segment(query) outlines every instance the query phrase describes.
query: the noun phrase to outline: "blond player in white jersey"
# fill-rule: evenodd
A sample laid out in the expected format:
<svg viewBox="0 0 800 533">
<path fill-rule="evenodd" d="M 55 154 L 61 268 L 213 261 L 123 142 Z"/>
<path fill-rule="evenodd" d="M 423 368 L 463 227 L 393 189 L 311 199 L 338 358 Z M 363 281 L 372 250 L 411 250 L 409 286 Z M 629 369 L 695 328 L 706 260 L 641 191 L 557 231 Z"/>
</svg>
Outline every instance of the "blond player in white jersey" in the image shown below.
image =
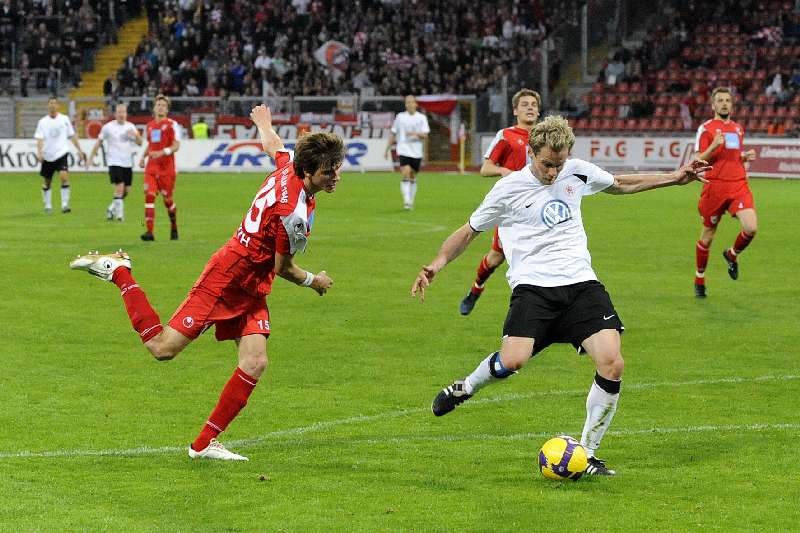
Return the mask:
<svg viewBox="0 0 800 533">
<path fill-rule="evenodd" d="M 409 210 L 413 208 L 417 189 L 416 177 L 419 171 L 424 153 L 424 141 L 428 136 L 430 130 L 427 118 L 423 113 L 417 111 L 417 101 L 413 95 L 405 96 L 405 111 L 400 113 L 396 116 L 391 129 L 385 153 L 386 159 L 390 157 L 391 147 L 396 143 L 396 149 L 398 156 L 402 178 L 401 185 L 401 191 L 404 203 L 404 209 Z"/>
<path fill-rule="evenodd" d="M 111 221 L 115 219 L 119 221 L 124 220 L 124 199 L 130 191 L 132 183 L 132 176 L 133 158 L 136 145 L 142 145 L 142 138 L 135 126 L 127 120 L 127 104 L 118 102 L 115 107 L 114 120 L 107 122 L 102 128 L 87 160 L 87 168 L 91 160 L 93 161 L 102 143 L 106 142 L 105 158 L 108 166 L 110 181 L 114 188 L 112 203 L 107 207 L 106 216 L 107 220 Z"/>
<path fill-rule="evenodd" d="M 434 399 L 431 409 L 436 416 L 447 414 L 486 385 L 514 374 L 534 355 L 553 343 L 572 343 L 579 353 L 584 350 L 595 363 L 596 373 L 586 401 L 586 418 L 581 441 L 589 457 L 588 473 L 594 475 L 615 475 L 595 454 L 616 410 L 623 369 L 620 333 L 624 328 L 607 292 L 593 271 L 581 214 L 581 198 L 601 191 L 613 194 L 629 194 L 665 186 L 686 184 L 694 180 L 704 181 L 701 174 L 711 168 L 704 161 L 696 160 L 669 174 L 635 174 L 614 176 L 591 163 L 578 159 L 567 159 L 576 138 L 566 120 L 557 116 L 550 116 L 535 126 L 529 136 L 533 159 L 530 165 L 499 180 L 464 225 L 445 240 L 437 256 L 420 271 L 411 288 L 412 297 L 419 293 L 423 301 L 425 290 L 445 265 L 460 255 L 480 232 L 498 227 L 509 267 L 507 277 L 512 290 L 510 306 L 504 326 L 502 347 L 484 359 L 472 373 L 443 389 Z"/>
<path fill-rule="evenodd" d="M 57 97 L 51 97 L 48 101 L 48 114 L 39 120 L 34 135 L 36 142 L 37 157 L 41 164 L 40 174 L 43 178 L 42 195 L 44 206 L 44 210 L 46 214 L 52 213 L 51 190 L 52 175 L 58 171 L 61 184 L 61 205 L 62 213 L 70 213 L 70 187 L 68 167 L 69 142 L 71 141 L 79 155 L 79 162 L 85 161 L 86 157 L 79 144 L 78 139 L 72 124 L 67 116 L 59 113 L 59 103 Z"/>
</svg>

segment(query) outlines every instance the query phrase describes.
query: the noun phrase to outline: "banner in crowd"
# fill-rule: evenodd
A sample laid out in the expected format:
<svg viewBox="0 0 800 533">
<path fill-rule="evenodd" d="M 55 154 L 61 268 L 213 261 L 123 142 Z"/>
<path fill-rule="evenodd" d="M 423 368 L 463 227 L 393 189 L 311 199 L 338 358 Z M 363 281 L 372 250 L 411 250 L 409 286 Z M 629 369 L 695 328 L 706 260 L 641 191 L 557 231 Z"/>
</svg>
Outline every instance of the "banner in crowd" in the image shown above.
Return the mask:
<svg viewBox="0 0 800 533">
<path fill-rule="evenodd" d="M 215 140 L 193 140 L 189 139 L 181 142 L 180 150 L 175 154 L 178 171 L 225 172 L 271 171 L 274 167 L 274 162 L 263 152 L 260 141 L 223 139 Z M 386 141 L 378 139 L 345 140 L 345 158 L 342 170 L 357 171 L 392 170 L 392 161 L 384 158 Z M 36 157 L 36 142 L 32 139 L 0 139 L 0 172 L 19 171 L 38 171 L 40 167 Z M 70 170 L 77 171 L 106 171 L 105 154 L 101 149 L 89 168 L 79 167 L 76 154 L 71 151 L 69 159 Z M 80 143 L 83 150 L 88 154 L 96 141 L 89 139 L 82 139 Z M 296 141 L 293 139 L 284 141 L 286 148 L 293 149 Z M 139 155 L 134 153 L 134 162 L 138 164 Z M 138 171 L 138 165 L 133 168 Z"/>
<path fill-rule="evenodd" d="M 665 171 L 672 170 L 691 160 L 694 152 L 694 137 L 623 137 L 601 136 L 579 136 L 573 148 L 572 156 L 592 162 L 606 169 L 614 171 Z M 755 149 L 757 157 L 750 164 L 749 175 L 759 177 L 788 178 L 800 178 L 800 139 L 784 139 L 752 138 L 745 141 L 745 150 Z M 482 141 L 483 154 L 494 136 L 483 136 Z"/>
</svg>

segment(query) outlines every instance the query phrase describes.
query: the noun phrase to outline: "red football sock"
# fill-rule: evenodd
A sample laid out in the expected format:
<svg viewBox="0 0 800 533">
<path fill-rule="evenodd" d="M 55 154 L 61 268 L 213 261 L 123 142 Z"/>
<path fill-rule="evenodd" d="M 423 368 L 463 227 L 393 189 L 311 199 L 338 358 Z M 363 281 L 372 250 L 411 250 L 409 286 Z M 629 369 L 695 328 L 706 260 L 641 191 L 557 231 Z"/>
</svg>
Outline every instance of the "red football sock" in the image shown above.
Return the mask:
<svg viewBox="0 0 800 533">
<path fill-rule="evenodd" d="M 196 451 L 201 451 L 209 445 L 210 440 L 226 429 L 229 424 L 245 406 L 251 393 L 257 384 L 258 380 L 237 367 L 221 393 L 219 400 L 200 433 L 192 444 L 192 448 Z"/>
<path fill-rule="evenodd" d="M 734 244 L 732 248 L 733 258 L 744 250 L 750 243 L 753 240 L 754 236 L 741 231 L 737 236 Z"/>
<path fill-rule="evenodd" d="M 145 195 L 145 215 L 146 231 L 150 233 L 154 232 L 153 231 L 155 214 L 155 209 L 154 205 L 155 199 L 155 195 L 149 193 Z"/>
<path fill-rule="evenodd" d="M 177 224 L 176 213 L 177 209 L 172 197 L 164 197 L 164 204 L 167 210 L 168 214 L 171 224 L 171 228 L 173 231 L 177 230 Z"/>
<path fill-rule="evenodd" d="M 112 277 L 112 281 L 119 289 L 133 328 L 138 332 L 143 343 L 148 341 L 163 330 L 159 316 L 150 304 L 144 292 L 139 286 L 128 269 L 123 266 L 115 270 Z"/>
<path fill-rule="evenodd" d="M 708 261 L 709 255 L 709 248 L 704 245 L 701 240 L 696 243 L 696 268 L 698 273 L 703 273 L 706 269 Z"/>
<path fill-rule="evenodd" d="M 487 256 L 484 256 L 478 268 L 476 279 L 471 290 L 474 294 L 478 295 L 482 293 L 484 289 L 483 286 L 496 269 L 495 268 L 489 267 L 487 263 Z"/>
</svg>

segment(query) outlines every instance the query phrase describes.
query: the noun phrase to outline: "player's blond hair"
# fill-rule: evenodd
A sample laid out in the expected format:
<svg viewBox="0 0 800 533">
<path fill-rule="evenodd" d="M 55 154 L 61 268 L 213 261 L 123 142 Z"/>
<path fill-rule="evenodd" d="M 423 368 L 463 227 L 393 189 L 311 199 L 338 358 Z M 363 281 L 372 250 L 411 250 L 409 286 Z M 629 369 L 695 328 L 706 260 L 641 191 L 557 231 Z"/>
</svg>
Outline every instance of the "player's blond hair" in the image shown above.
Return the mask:
<svg viewBox="0 0 800 533">
<path fill-rule="evenodd" d="M 721 93 L 726 93 L 730 95 L 732 99 L 734 97 L 730 88 L 726 86 L 720 86 L 713 89 L 711 95 L 711 100 L 713 101 L 716 94 Z"/>
<path fill-rule="evenodd" d="M 307 133 L 300 137 L 295 145 L 293 165 L 296 175 L 302 179 L 308 174 L 315 174 L 318 170 L 329 171 L 339 168 L 344 158 L 344 143 L 338 135 L 326 132 Z"/>
<path fill-rule="evenodd" d="M 527 88 L 523 88 L 514 94 L 512 98 L 512 108 L 516 109 L 521 98 L 525 96 L 531 96 L 535 98 L 537 102 L 537 107 L 541 108 L 541 97 L 538 92 Z"/>
<path fill-rule="evenodd" d="M 171 102 L 169 98 L 165 95 L 163 94 L 159 94 L 154 97 L 154 103 L 160 100 L 162 100 L 166 102 L 168 108 L 172 107 L 171 106 Z"/>
<path fill-rule="evenodd" d="M 534 154 L 538 154 L 543 147 L 548 146 L 552 151 L 559 152 L 565 149 L 571 149 L 575 142 L 575 136 L 568 122 L 564 117 L 556 115 L 550 115 L 534 126 L 529 135 L 529 144 Z"/>
</svg>

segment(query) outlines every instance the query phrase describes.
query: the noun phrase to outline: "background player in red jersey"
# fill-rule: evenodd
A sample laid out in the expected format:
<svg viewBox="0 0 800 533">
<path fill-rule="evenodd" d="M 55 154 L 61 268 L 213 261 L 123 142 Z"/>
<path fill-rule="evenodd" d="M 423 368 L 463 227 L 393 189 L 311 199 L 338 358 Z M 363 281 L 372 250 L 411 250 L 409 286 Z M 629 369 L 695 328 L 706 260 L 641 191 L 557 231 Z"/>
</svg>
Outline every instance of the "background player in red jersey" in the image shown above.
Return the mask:
<svg viewBox="0 0 800 533">
<path fill-rule="evenodd" d="M 696 248 L 695 297 L 706 298 L 705 273 L 711 244 L 714 238 L 720 218 L 726 211 L 739 220 L 741 229 L 732 246 L 722 253 L 727 264 L 729 276 L 736 281 L 738 277 L 738 255 L 750 244 L 757 231 L 757 219 L 753 197 L 747 182 L 746 165 L 757 157 L 754 150 L 743 151 L 744 133 L 742 126 L 730 119 L 733 107 L 732 93 L 725 87 L 717 87 L 712 92 L 712 107 L 714 111 L 714 118 L 703 123 L 698 129 L 695 146 L 695 157 L 709 162 L 714 167 L 704 175 L 708 181 L 703 187 L 698 206 L 703 226 Z"/>
<path fill-rule="evenodd" d="M 294 160 L 273 129 L 269 109 L 262 105 L 253 109 L 251 117 L 259 130 L 265 152 L 275 159 L 277 169 L 264 180 L 240 226 L 228 242 L 213 255 L 185 300 L 165 327 L 132 275 L 130 257 L 121 251 L 113 254 L 88 254 L 71 261 L 70 266 L 114 283 L 119 288 L 133 327 L 139 334 L 146 348 L 159 360 L 171 360 L 210 326 L 215 325 L 217 340 L 235 340 L 238 346 L 239 365 L 224 388 L 216 406 L 189 449 L 189 457 L 231 460 L 247 459 L 228 450 L 215 439 L 241 411 L 267 365 L 267 339 L 270 334 L 269 310 L 264 303 L 276 274 L 299 285 L 310 287 L 323 296 L 334 283 L 324 270 L 314 275 L 296 265 L 293 259 L 296 252 L 304 250 L 310 233 L 317 191 L 332 193 L 337 185 L 344 156 L 344 144 L 337 135 L 322 132 L 305 135 L 296 143 Z"/>
<path fill-rule="evenodd" d="M 539 117 L 541 98 L 538 92 L 528 89 L 522 89 L 512 96 L 513 113 L 517 118 L 517 125 L 499 130 L 484 156 L 484 162 L 480 170 L 482 176 L 490 177 L 497 176 L 505 177 L 509 173 L 524 168 L 529 161 L 528 146 L 528 136 Z M 482 293 L 486 282 L 496 269 L 506 260 L 496 227 L 495 229 L 491 249 L 482 259 L 478 267 L 476 278 L 470 290 L 460 304 L 460 314 L 467 315 L 471 312 Z"/>
<path fill-rule="evenodd" d="M 180 128 L 176 122 L 171 119 L 167 118 L 170 102 L 166 96 L 160 94 L 155 97 L 154 108 L 154 119 L 146 125 L 146 138 L 148 145 L 139 163 L 140 167 L 145 169 L 144 183 L 145 201 L 145 215 L 146 231 L 140 236 L 143 241 L 154 241 L 155 198 L 157 194 L 161 194 L 171 222 L 171 240 L 178 240 L 178 234 L 176 211 L 176 207 L 173 197 L 176 178 L 175 155 L 180 146 Z"/>
</svg>

